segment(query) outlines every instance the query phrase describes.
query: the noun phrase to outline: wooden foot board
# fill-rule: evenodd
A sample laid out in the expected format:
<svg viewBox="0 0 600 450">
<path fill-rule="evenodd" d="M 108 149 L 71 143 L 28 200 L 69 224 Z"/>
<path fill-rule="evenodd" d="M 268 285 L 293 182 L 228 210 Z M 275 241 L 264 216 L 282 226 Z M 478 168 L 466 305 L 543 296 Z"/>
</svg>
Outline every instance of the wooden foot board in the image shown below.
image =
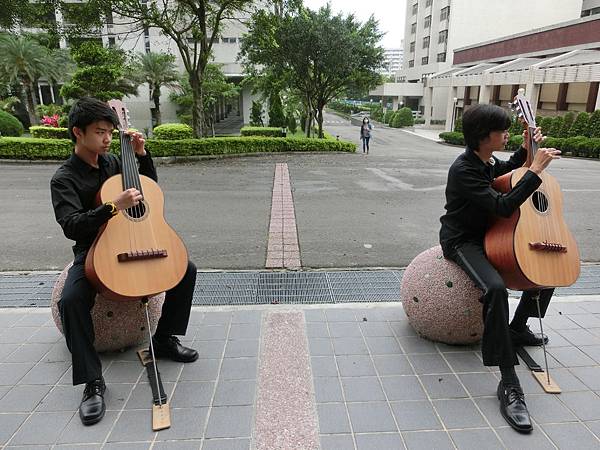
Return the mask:
<svg viewBox="0 0 600 450">
<path fill-rule="evenodd" d="M 151 387 L 153 399 L 152 418 L 152 427 L 153 431 L 157 431 L 171 427 L 170 411 L 170 407 L 167 401 L 168 398 L 165 392 L 161 377 L 157 367 L 152 359 L 149 349 L 144 349 L 136 351 L 141 362 L 146 368 L 149 383 Z"/>
<path fill-rule="evenodd" d="M 531 371 L 533 376 L 547 393 L 555 393 L 553 394 L 561 393 L 561 389 L 558 385 L 529 354 L 525 348 L 521 346 L 516 348 L 517 353 L 525 363 Z"/>
</svg>

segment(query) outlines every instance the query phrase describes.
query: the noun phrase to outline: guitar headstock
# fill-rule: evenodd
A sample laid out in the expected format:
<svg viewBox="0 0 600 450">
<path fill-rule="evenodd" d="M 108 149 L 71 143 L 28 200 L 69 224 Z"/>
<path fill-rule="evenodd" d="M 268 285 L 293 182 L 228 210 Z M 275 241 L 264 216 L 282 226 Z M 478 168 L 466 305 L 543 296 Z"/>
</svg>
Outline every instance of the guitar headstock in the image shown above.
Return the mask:
<svg viewBox="0 0 600 450">
<path fill-rule="evenodd" d="M 114 110 L 118 118 L 121 130 L 127 130 L 129 127 L 129 112 L 122 101 L 117 99 L 107 101 L 109 107 Z"/>
<path fill-rule="evenodd" d="M 524 124 L 530 128 L 536 128 L 535 116 L 532 109 L 530 101 L 525 97 L 525 90 L 522 88 L 518 90 L 518 94 L 514 98 L 514 102 L 510 105 L 516 113 L 518 117 Z"/>
</svg>

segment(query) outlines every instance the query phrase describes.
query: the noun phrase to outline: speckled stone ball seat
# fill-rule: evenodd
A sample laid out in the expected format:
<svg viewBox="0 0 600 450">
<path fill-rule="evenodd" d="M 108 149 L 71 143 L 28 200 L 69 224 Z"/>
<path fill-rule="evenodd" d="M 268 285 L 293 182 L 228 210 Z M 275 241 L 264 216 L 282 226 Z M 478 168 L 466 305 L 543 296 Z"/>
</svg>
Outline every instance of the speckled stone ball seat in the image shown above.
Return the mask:
<svg viewBox="0 0 600 450">
<path fill-rule="evenodd" d="M 94 324 L 95 338 L 95 349 L 100 352 L 119 350 L 140 344 L 148 340 L 147 322 L 144 308 L 140 301 L 116 301 L 107 299 L 97 294 L 92 312 L 92 319 Z M 63 333 L 58 305 L 67 275 L 72 263 L 68 264 L 57 279 L 52 294 L 51 307 L 53 319 L 59 331 Z M 148 305 L 148 310 L 152 332 L 154 332 L 161 315 L 165 294 L 162 293 L 150 298 Z"/>
<path fill-rule="evenodd" d="M 401 300 L 409 322 L 419 335 L 431 340 L 448 344 L 471 344 L 480 341 L 483 332 L 482 305 L 479 300 L 483 294 L 458 265 L 444 258 L 440 245 L 420 253 L 407 267 L 402 277 L 401 290 Z"/>
</svg>

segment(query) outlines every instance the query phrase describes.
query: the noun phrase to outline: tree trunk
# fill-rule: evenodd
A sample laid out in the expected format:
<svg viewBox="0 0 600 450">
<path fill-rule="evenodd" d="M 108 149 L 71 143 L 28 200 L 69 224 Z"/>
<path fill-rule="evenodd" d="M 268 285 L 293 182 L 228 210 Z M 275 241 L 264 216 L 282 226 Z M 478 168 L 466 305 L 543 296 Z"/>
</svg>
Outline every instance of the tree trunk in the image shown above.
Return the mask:
<svg viewBox="0 0 600 450">
<path fill-rule="evenodd" d="M 155 88 L 153 89 L 152 90 L 152 97 L 155 107 L 152 111 L 155 127 L 161 124 L 160 98 L 160 88 Z"/>
<path fill-rule="evenodd" d="M 194 137 L 198 138 L 203 137 L 204 120 L 203 107 L 203 96 L 201 78 L 199 72 L 195 72 L 190 75 L 189 79 L 192 90 L 193 99 L 192 110 L 192 125 Z"/>
<path fill-rule="evenodd" d="M 318 105 L 317 115 L 318 131 L 318 135 L 319 139 L 324 137 L 323 130 L 323 105 Z"/>
<path fill-rule="evenodd" d="M 24 83 L 24 86 L 26 94 L 27 106 L 27 110 L 29 118 L 31 125 L 37 125 L 38 123 L 36 112 L 36 107 L 37 103 L 35 98 L 35 94 L 33 92 L 33 87 L 31 83 Z"/>
</svg>

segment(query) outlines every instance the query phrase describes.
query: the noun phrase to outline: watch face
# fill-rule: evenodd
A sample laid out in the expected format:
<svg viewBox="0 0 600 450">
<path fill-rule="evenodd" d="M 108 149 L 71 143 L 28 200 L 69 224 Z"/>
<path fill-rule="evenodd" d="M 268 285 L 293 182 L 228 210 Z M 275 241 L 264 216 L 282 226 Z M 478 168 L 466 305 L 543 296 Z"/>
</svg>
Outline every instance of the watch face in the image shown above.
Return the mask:
<svg viewBox="0 0 600 450">
<path fill-rule="evenodd" d="M 496 162 L 494 158 L 492 157 L 490 157 L 488 163 L 490 164 L 488 165 L 494 166 Z"/>
</svg>

